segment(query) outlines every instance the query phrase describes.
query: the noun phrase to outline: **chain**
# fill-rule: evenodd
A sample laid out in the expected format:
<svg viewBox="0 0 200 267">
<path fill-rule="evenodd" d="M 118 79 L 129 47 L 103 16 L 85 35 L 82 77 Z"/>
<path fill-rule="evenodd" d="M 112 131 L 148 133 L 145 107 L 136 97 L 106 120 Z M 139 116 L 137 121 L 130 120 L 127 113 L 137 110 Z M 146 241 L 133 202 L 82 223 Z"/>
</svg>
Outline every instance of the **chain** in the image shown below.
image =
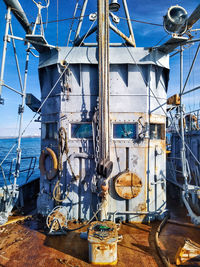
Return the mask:
<svg viewBox="0 0 200 267">
<path fill-rule="evenodd" d="M 96 180 L 97 176 L 98 178 L 97 169 L 100 157 L 100 153 L 99 144 L 100 144 L 99 139 L 99 101 L 97 98 L 97 107 L 96 105 L 95 111 L 92 122 L 93 132 L 93 147 L 94 155 L 95 169 L 95 173 L 92 177 L 92 179 L 91 188 L 92 192 L 96 192 L 97 188 L 97 178 Z"/>
<path fill-rule="evenodd" d="M 96 112 L 95 111 L 96 115 L 96 136 L 95 140 L 96 138 L 95 142 L 96 140 L 95 155 L 96 155 L 95 158 L 96 168 L 99 162 L 100 156 L 100 144 L 99 135 L 100 137 L 99 128 L 99 99 L 97 99 L 97 103 Z"/>
</svg>

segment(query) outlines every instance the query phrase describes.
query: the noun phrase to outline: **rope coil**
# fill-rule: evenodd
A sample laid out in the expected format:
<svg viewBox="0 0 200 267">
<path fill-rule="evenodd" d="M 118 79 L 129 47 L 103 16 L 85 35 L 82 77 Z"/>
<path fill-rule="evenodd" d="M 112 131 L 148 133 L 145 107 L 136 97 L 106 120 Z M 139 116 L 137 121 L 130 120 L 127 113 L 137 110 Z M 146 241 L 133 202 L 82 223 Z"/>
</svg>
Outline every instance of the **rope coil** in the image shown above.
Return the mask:
<svg viewBox="0 0 200 267">
<path fill-rule="evenodd" d="M 67 132 L 65 128 L 64 127 L 60 127 L 59 132 L 59 143 L 58 147 L 59 153 L 58 168 L 59 172 L 58 176 L 58 180 L 53 190 L 53 196 L 54 200 L 58 202 L 62 202 L 66 200 L 68 197 L 70 190 L 71 186 L 73 182 L 78 180 L 79 176 L 76 176 L 73 170 L 69 155 L 68 156 L 69 151 L 68 144 Z M 63 170 L 63 165 L 62 161 L 64 153 L 66 155 L 66 159 L 70 169 L 72 176 L 72 178 L 69 184 L 68 184 L 66 193 L 64 199 L 60 199 L 61 193 L 61 183 L 60 183 Z"/>
</svg>

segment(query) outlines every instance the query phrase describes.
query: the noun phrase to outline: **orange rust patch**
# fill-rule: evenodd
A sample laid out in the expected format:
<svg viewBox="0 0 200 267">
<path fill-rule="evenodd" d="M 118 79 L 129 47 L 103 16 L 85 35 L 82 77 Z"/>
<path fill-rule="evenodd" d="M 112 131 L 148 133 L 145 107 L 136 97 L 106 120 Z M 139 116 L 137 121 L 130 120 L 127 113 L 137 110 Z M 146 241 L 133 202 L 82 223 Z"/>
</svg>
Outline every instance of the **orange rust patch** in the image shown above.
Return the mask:
<svg viewBox="0 0 200 267">
<path fill-rule="evenodd" d="M 140 193 L 142 185 L 142 181 L 141 180 L 136 174 L 129 171 L 118 176 L 115 180 L 115 189 L 117 193 L 121 198 L 126 199 L 130 199 L 134 198 Z"/>
</svg>

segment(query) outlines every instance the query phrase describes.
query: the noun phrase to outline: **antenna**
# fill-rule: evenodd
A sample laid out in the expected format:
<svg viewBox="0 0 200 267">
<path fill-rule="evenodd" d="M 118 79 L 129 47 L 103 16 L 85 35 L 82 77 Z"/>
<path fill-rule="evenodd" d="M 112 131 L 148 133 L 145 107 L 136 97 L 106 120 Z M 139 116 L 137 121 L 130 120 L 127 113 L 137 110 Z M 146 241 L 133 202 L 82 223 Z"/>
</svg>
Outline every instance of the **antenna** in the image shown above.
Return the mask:
<svg viewBox="0 0 200 267">
<path fill-rule="evenodd" d="M 43 37 L 44 37 L 44 30 L 42 20 L 41 10 L 45 8 L 48 8 L 49 6 L 50 0 L 48 0 L 46 5 L 44 6 L 40 3 L 42 2 L 38 2 L 38 3 L 34 0 L 32 0 L 37 7 L 38 8 L 38 12 L 35 23 L 33 29 L 32 33 L 34 36 L 37 25 L 40 25 L 40 32 Z"/>
<path fill-rule="evenodd" d="M 47 8 L 49 7 L 50 1 L 51 0 L 45 0 L 46 4 L 47 5 L 42 5 L 41 2 L 37 2 L 34 0 L 32 0 L 38 9 L 38 11 L 35 23 L 33 29 L 32 34 L 26 34 L 26 40 L 28 40 L 37 51 L 40 52 L 40 53 L 46 51 L 44 50 L 49 50 L 50 47 L 54 47 L 48 44 L 44 36 L 44 31 L 42 19 L 42 15 L 41 13 L 42 9 Z M 39 35 L 35 34 L 36 30 L 36 29 L 39 24 L 40 28 L 40 33 Z"/>
</svg>

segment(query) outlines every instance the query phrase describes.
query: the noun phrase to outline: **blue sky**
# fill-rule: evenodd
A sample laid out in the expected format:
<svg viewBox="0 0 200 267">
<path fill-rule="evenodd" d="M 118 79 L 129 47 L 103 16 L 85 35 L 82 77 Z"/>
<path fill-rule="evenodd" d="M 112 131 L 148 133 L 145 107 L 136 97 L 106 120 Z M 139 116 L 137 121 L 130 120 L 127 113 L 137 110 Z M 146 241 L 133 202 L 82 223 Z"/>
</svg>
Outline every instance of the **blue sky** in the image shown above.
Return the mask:
<svg viewBox="0 0 200 267">
<path fill-rule="evenodd" d="M 162 25 L 163 17 L 170 6 L 178 4 L 185 8 L 190 15 L 199 3 L 199 0 L 162 0 L 158 1 L 152 0 L 127 0 L 131 19 L 139 20 Z M 60 20 L 73 17 L 73 13 L 76 0 L 50 0 L 50 5 L 48 11 L 48 23 L 45 32 L 45 36 L 49 44 L 62 46 L 66 46 L 71 20 L 56 23 L 51 21 L 58 19 Z M 0 136 L 10 135 L 12 136 L 17 134 L 17 114 L 18 106 L 21 101 L 20 96 L 4 88 L 1 96 L 5 99 L 5 105 L 0 106 L 2 118 L 0 122 Z M 166 41 L 169 37 L 161 26 L 155 26 L 136 22 L 132 22 L 137 47 L 150 47 L 156 45 L 163 37 Z M 12 48 L 11 44 L 8 44 L 6 63 L 5 75 L 4 79 L 5 83 L 19 90 L 18 77 L 16 71 Z M 27 91 L 32 93 L 40 99 L 40 92 L 37 67 L 38 63 L 38 59 L 31 56 L 30 59 L 28 78 Z M 169 95 L 171 95 L 179 90 L 179 78 L 178 74 L 179 62 L 179 56 L 175 56 L 170 60 L 171 72 L 169 87 Z M 3 46 L 3 37 L 5 29 L 5 20 L 6 6 L 2 0 L 0 2 L 0 60 L 2 56 Z M 24 9 L 30 22 L 34 22 L 37 14 L 37 10 L 32 0 L 21 0 L 20 2 Z M 197 47 L 197 43 L 189 49 L 185 49 L 184 54 L 184 73 L 186 74 L 191 63 Z M 189 109 L 193 109 L 200 106 L 199 93 L 198 91 L 187 96 L 185 100 Z M 188 90 L 200 84 L 199 71 L 199 57 L 194 71 L 188 84 Z M 25 47 L 22 41 L 16 41 L 17 50 L 21 69 L 23 74 L 24 67 Z M 25 33 L 14 17 L 12 15 L 12 20 L 14 32 L 16 36 L 24 37 Z M 121 19 L 118 26 L 123 32 L 127 33 L 127 27 L 124 19 L 125 15 L 122 7 L 117 14 Z M 32 123 L 26 131 L 26 135 L 35 134 L 39 133 L 39 123 Z M 26 106 L 24 116 L 24 128 L 33 116 L 33 112 Z M 86 13 L 88 15 L 96 11 L 96 5 L 97 1 L 93 0 L 89 0 L 89 4 Z M 82 32 L 87 31 L 91 24 L 87 16 L 83 25 Z M 121 41 L 115 34 L 111 34 L 111 42 L 119 42 Z M 46 9 L 43 13 L 43 22 L 47 19 Z M 95 41 L 95 35 L 90 37 L 88 41 Z M 199 21 L 194 28 L 200 28 Z M 200 38 L 200 32 L 197 32 L 196 37 Z M 121 0 L 118 2 L 122 4 Z M 57 33 L 58 26 L 58 35 Z"/>
</svg>

